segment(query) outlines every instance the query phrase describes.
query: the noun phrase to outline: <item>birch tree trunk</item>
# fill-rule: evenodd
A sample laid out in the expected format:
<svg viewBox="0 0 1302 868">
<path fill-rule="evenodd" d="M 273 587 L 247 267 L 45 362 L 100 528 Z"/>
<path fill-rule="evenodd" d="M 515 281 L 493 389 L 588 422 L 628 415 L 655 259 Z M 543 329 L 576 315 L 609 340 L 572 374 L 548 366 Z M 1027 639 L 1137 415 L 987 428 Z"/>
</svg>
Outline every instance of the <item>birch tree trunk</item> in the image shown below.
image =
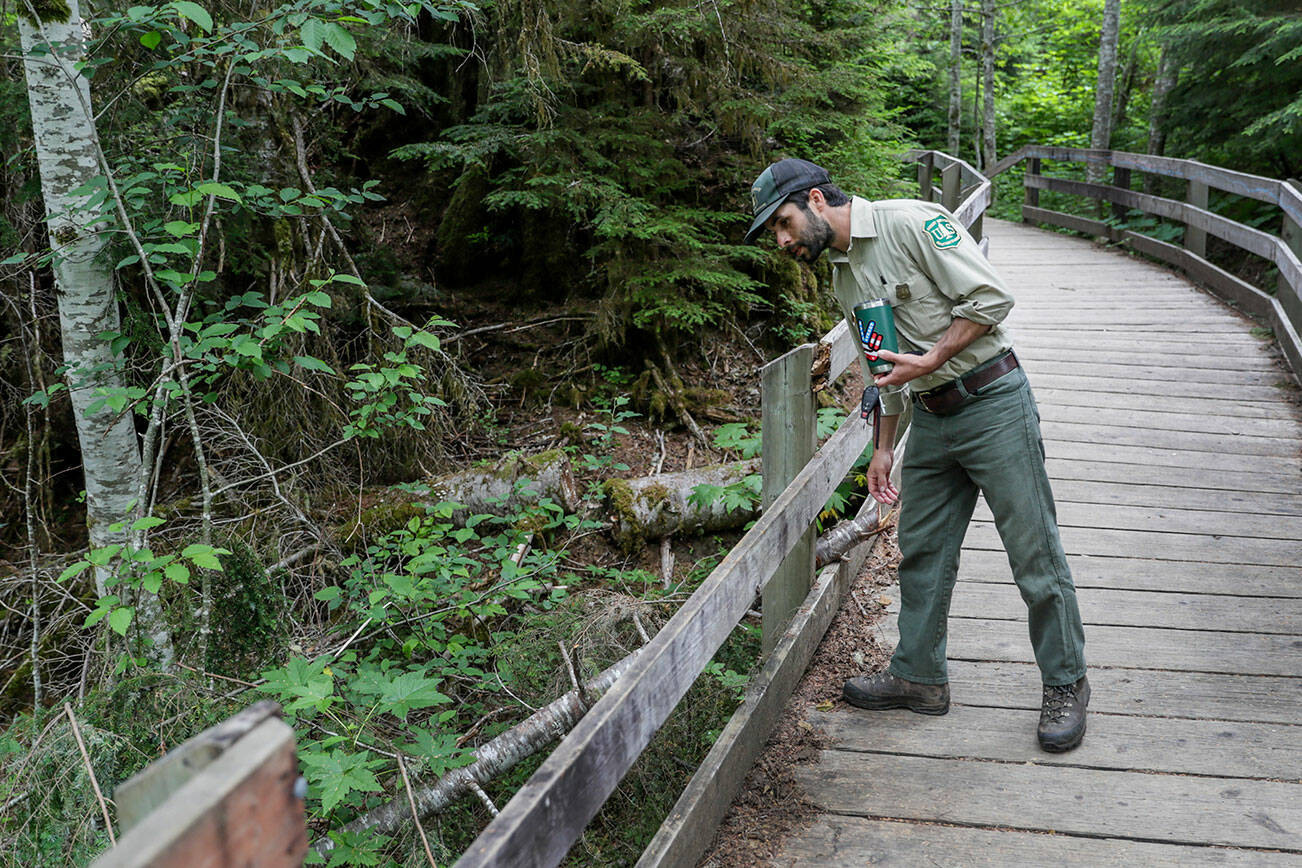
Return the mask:
<svg viewBox="0 0 1302 868">
<path fill-rule="evenodd" d="M 1159 63 L 1153 87 L 1151 101 L 1147 153 L 1161 156 L 1164 152 L 1166 131 L 1166 104 L 1168 95 L 1177 82 L 1178 67 L 1170 47 L 1164 45 L 1161 51 Z"/>
<path fill-rule="evenodd" d="M 994 77 L 995 58 L 994 53 L 996 8 L 995 0 L 982 0 L 981 5 L 982 70 L 983 76 L 982 151 L 980 156 L 979 167 L 983 169 L 997 163 L 996 144 Z"/>
<path fill-rule="evenodd" d="M 142 462 L 130 412 L 117 412 L 106 407 L 90 411 L 101 390 L 125 385 L 120 361 L 99 334 L 120 331 L 112 268 L 103 257 L 109 220 L 107 205 L 93 205 L 89 194 L 75 192 L 101 178 L 96 135 L 90 112 L 89 82 L 75 68 L 85 58 L 85 34 L 77 0 L 69 0 L 64 20 L 39 20 L 30 5 L 19 6 L 19 26 L 28 94 L 59 307 L 65 377 L 75 417 L 83 465 L 90 544 L 96 548 L 129 541 L 127 531 L 111 529 L 115 524 L 130 523 Z M 136 603 L 136 624 L 155 643 L 150 656 L 167 666 L 172 660 L 171 644 L 155 595 L 142 593 Z M 95 567 L 97 593 L 105 595 L 109 569 Z M 54 14 L 54 3 L 42 4 L 46 15 Z"/>
<path fill-rule="evenodd" d="M 949 65 L 949 98 L 947 148 L 947 153 L 957 157 L 959 153 L 961 138 L 961 112 L 962 106 L 961 71 L 963 23 L 963 0 L 951 0 L 950 60 Z"/>
<path fill-rule="evenodd" d="M 1107 149 L 1110 145 L 1113 96 L 1115 88 L 1120 20 L 1120 0 L 1105 0 L 1104 14 L 1102 23 L 1098 67 L 1098 79 L 1090 145 L 1091 149 Z M 1105 166 L 1092 162 L 1087 165 L 1087 180 L 1096 183 L 1103 178 Z"/>
<path fill-rule="evenodd" d="M 1113 132 L 1122 128 L 1124 125 L 1131 95 L 1133 91 L 1138 65 L 1138 55 L 1140 46 L 1143 41 L 1142 32 L 1132 39 L 1131 47 L 1120 75 L 1111 127 Z"/>
</svg>

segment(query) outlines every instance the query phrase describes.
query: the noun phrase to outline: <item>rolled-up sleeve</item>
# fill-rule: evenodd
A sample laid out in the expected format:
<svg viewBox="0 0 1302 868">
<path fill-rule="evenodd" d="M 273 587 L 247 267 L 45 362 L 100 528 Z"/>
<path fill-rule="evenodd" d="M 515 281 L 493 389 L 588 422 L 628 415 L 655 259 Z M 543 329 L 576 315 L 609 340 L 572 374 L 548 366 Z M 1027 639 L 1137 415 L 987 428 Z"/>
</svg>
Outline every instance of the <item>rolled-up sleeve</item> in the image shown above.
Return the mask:
<svg viewBox="0 0 1302 868">
<path fill-rule="evenodd" d="M 899 239 L 915 257 L 918 263 L 930 275 L 940 292 L 953 301 L 952 316 L 991 326 L 1001 323 L 1013 308 L 1014 300 L 1002 279 L 989 263 L 972 236 L 950 213 L 937 207 L 933 216 L 919 215 L 920 225 L 908 226 L 905 220 L 896 224 L 905 234 Z M 959 240 L 954 244 L 945 234 L 951 230 L 957 233 Z"/>
</svg>

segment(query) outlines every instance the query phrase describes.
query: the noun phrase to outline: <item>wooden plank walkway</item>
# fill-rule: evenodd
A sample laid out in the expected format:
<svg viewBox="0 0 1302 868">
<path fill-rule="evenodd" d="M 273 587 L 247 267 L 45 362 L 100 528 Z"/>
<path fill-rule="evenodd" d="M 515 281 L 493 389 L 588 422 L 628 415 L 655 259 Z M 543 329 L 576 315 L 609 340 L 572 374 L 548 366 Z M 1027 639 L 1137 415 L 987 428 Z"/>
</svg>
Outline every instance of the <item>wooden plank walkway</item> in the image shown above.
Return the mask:
<svg viewBox="0 0 1302 868">
<path fill-rule="evenodd" d="M 1245 320 L 1172 273 L 1080 240 L 1007 222 L 987 221 L 992 258 L 1019 300 L 1009 324 L 1040 404 L 1049 468 L 1085 625 L 1092 695 L 1086 740 L 1067 754 L 1044 754 L 1034 742 L 1041 687 L 1026 633 L 1026 615 L 987 509 L 981 503 L 966 539 L 950 624 L 951 713 L 943 717 L 842 708 L 809 716 L 831 739 L 819 762 L 797 771 L 803 788 L 824 814 L 783 846 L 777 865 L 1302 865 L 1302 421 L 1295 382 Z M 893 615 L 881 628 L 888 647 L 894 643 Z"/>
</svg>

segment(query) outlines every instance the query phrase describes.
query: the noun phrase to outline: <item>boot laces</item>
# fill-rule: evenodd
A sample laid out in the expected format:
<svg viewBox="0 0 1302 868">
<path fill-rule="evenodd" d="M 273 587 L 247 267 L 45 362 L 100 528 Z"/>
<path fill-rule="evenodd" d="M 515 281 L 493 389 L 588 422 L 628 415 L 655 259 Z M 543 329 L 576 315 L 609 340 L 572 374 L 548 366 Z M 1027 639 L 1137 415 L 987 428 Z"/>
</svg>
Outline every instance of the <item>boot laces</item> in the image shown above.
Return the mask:
<svg viewBox="0 0 1302 868">
<path fill-rule="evenodd" d="M 1063 720 L 1069 715 L 1076 698 L 1073 684 L 1072 685 L 1048 686 L 1044 687 L 1042 714 L 1055 722 Z"/>
</svg>

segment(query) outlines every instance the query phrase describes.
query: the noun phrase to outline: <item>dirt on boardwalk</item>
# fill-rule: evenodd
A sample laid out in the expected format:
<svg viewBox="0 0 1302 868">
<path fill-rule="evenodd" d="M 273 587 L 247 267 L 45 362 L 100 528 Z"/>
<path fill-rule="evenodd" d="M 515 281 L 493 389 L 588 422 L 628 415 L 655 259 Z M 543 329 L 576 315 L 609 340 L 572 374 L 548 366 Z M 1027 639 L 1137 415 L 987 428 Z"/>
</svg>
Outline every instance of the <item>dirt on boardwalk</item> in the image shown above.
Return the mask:
<svg viewBox="0 0 1302 868">
<path fill-rule="evenodd" d="M 792 832 L 810 823 L 818 813 L 796 783 L 793 767 L 818 762 L 819 751 L 828 746 L 825 737 L 808 720 L 810 710 L 830 710 L 844 704 L 840 694 L 846 678 L 885 667 L 891 651 L 878 643 L 874 626 L 884 615 L 890 599 L 886 589 L 894 583 L 899 556 L 893 528 L 878 540 L 828 629 L 806 673 L 789 700 L 779 722 L 724 819 L 710 851 L 701 861 L 702 868 L 752 868 L 769 863 Z"/>
</svg>

